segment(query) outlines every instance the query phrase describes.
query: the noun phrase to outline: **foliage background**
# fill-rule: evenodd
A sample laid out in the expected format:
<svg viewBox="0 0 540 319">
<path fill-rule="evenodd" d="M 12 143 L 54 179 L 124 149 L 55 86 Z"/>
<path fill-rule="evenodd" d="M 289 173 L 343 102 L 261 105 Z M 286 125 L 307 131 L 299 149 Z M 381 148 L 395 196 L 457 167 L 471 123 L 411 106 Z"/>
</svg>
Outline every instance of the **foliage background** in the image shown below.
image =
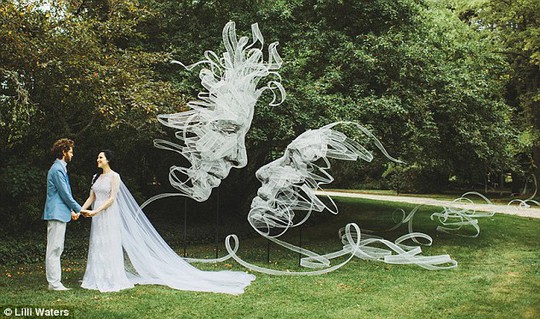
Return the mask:
<svg viewBox="0 0 540 319">
<path fill-rule="evenodd" d="M 538 158 L 538 62 L 538 4 L 534 1 L 512 1 L 510 12 L 503 1 L 378 0 L 374 1 L 332 0 L 280 0 L 276 1 L 220 0 L 139 0 L 17 1 L 1 0 L 0 6 L 0 216 L 7 233 L 30 231 L 42 226 L 40 218 L 45 196 L 45 175 L 52 161 L 47 151 L 56 139 L 68 136 L 76 141 L 75 158 L 69 169 L 75 197 L 80 201 L 86 199 L 98 149 L 109 148 L 116 152 L 116 169 L 140 201 L 157 193 L 170 190 L 167 180 L 168 166 L 183 163 L 179 157 L 153 148 L 152 139 L 174 136 L 157 123 L 156 114 L 182 111 L 201 88 L 196 72 L 188 72 L 168 63 L 172 58 L 189 64 L 200 60 L 205 49 L 221 50 L 221 30 L 228 20 L 236 21 L 239 35 L 249 35 L 250 23 L 258 22 L 267 43 L 278 40 L 285 63 L 281 72 L 288 97 L 280 107 L 268 107 L 269 96 L 264 96 L 258 105 L 247 141 L 249 164 L 245 169 L 233 171 L 219 189 L 220 205 L 232 219 L 244 217 L 258 185 L 254 175 L 256 169 L 278 155 L 294 137 L 306 130 L 339 120 L 357 121 L 371 129 L 392 154 L 406 161 L 407 166 L 389 166 L 378 153 L 373 163 L 334 163 L 335 187 L 391 188 L 418 192 L 441 191 L 456 187 L 474 188 L 502 173 L 511 172 L 516 179 L 533 171 Z M 150 209 L 175 214 L 181 203 L 157 205 Z M 216 195 L 195 209 L 202 212 L 212 210 L 217 200 Z M 202 213 L 193 218 L 203 221 L 215 218 Z M 350 136 L 357 136 L 350 128 L 343 128 Z"/>
</svg>

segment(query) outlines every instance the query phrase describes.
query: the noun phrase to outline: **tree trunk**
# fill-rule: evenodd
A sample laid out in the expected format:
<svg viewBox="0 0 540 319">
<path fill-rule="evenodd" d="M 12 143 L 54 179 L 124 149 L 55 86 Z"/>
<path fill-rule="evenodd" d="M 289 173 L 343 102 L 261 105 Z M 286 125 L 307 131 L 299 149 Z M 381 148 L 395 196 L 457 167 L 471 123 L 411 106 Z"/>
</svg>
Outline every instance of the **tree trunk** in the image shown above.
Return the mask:
<svg viewBox="0 0 540 319">
<path fill-rule="evenodd" d="M 533 172 L 536 178 L 536 181 L 540 181 L 540 146 L 537 145 L 533 147 L 533 156 L 534 166 Z M 535 187 L 538 187 L 540 185 L 535 185 Z M 533 192 L 535 191 L 533 190 L 532 190 Z M 538 197 L 538 192 L 537 195 Z"/>
</svg>

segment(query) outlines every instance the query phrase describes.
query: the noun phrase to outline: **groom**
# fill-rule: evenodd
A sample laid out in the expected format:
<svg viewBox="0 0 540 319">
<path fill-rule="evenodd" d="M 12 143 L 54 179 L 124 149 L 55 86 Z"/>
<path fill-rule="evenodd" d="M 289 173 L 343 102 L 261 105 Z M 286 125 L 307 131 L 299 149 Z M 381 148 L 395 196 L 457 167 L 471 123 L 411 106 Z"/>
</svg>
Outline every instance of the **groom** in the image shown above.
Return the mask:
<svg viewBox="0 0 540 319">
<path fill-rule="evenodd" d="M 72 140 L 64 138 L 55 142 L 51 150 L 56 159 L 48 172 L 47 179 L 47 196 L 43 215 L 42 219 L 48 221 L 47 232 L 46 267 L 46 274 L 49 290 L 70 290 L 61 283 L 61 266 L 60 257 L 63 251 L 66 225 L 71 219 L 75 220 L 79 218 L 81 207 L 73 198 L 67 172 L 67 164 L 72 161 L 74 143 Z"/>
</svg>

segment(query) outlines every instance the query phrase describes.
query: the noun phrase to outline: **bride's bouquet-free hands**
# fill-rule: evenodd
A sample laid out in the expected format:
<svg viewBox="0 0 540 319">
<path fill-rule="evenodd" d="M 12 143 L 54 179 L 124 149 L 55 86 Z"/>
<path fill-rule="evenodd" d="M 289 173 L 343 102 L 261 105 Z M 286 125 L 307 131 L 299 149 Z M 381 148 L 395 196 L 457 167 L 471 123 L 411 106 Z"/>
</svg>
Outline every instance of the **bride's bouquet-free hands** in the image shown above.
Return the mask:
<svg viewBox="0 0 540 319">
<path fill-rule="evenodd" d="M 78 220 L 79 216 L 80 218 L 81 213 L 76 213 L 73 211 L 71 211 L 71 216 L 72 220 Z"/>
<path fill-rule="evenodd" d="M 88 210 L 84 209 L 82 210 L 81 210 L 80 214 L 81 214 L 85 217 L 93 217 L 97 215 L 97 212 L 96 212 L 92 210 Z"/>
</svg>

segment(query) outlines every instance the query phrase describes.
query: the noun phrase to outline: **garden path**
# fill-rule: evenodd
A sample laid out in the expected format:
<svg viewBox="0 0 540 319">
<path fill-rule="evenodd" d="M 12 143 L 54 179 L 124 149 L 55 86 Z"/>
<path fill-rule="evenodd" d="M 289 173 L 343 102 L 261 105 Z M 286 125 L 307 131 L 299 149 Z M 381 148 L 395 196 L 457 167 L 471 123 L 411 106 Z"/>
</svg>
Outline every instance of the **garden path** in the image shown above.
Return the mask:
<svg viewBox="0 0 540 319">
<path fill-rule="evenodd" d="M 483 204 L 460 202 L 456 202 L 448 200 L 442 200 L 430 198 L 404 195 L 399 196 L 393 195 L 388 195 L 370 194 L 341 191 L 317 191 L 316 195 L 327 195 L 333 197 L 338 197 L 359 198 L 382 201 L 399 202 L 414 204 L 421 205 L 419 204 L 434 206 L 464 208 L 471 210 L 482 211 L 488 211 L 525 217 L 540 218 L 540 207 L 531 206 L 527 208 L 518 206 L 518 203 L 514 203 L 513 207 L 505 204 Z"/>
</svg>

